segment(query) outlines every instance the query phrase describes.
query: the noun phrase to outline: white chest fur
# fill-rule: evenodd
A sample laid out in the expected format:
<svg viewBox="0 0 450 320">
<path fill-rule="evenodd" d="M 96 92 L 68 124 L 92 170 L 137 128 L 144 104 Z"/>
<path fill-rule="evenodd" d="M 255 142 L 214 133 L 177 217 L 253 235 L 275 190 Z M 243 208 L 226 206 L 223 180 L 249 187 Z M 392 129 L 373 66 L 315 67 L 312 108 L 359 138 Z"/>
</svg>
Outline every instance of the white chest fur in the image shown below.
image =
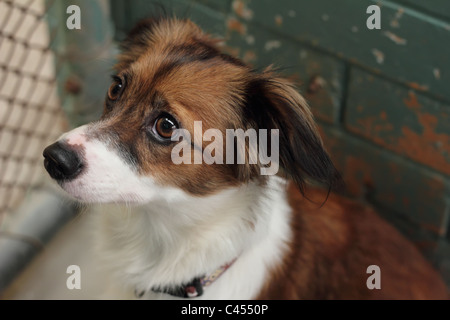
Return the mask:
<svg viewBox="0 0 450 320">
<path fill-rule="evenodd" d="M 285 197 L 285 181 L 279 177 L 271 176 L 267 185 L 263 187 L 251 184 L 227 190 L 209 197 L 184 197 L 179 201 L 161 201 L 138 207 L 105 206 L 102 214 L 98 215 L 98 250 L 104 266 L 109 269 L 119 285 L 113 292 L 123 292 L 123 296 L 110 296 L 106 298 L 119 298 L 133 296 L 134 290 L 147 291 L 143 298 L 161 299 L 171 299 L 170 295 L 152 292 L 150 288 L 158 286 L 180 285 L 189 281 L 198 276 L 212 273 L 221 266 L 237 258 L 233 265 L 211 285 L 205 288 L 203 296 L 196 299 L 250 299 L 256 296 L 264 283 L 268 270 L 281 260 L 291 236 L 290 225 L 290 210 Z"/>
</svg>

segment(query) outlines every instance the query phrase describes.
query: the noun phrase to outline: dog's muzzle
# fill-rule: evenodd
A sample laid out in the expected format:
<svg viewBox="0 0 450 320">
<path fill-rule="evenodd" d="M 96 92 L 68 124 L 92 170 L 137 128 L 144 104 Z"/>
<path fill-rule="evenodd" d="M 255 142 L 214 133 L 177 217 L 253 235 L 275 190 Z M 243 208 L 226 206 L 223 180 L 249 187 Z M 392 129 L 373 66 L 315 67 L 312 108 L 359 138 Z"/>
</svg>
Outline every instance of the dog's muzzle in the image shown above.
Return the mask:
<svg viewBox="0 0 450 320">
<path fill-rule="evenodd" d="M 68 181 L 73 179 L 79 175 L 83 170 L 84 164 L 79 150 L 77 150 L 70 145 L 65 143 L 57 142 L 44 149 L 43 154 L 44 158 L 44 166 L 52 178 L 59 181 L 62 180 Z"/>
</svg>

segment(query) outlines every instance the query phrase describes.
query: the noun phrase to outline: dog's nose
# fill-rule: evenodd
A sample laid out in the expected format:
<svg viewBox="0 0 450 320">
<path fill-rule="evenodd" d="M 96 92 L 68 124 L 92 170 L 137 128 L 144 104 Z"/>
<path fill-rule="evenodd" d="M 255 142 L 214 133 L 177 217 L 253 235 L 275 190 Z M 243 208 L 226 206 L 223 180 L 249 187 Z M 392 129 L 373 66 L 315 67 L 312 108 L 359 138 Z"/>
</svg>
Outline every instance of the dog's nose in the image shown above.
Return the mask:
<svg viewBox="0 0 450 320">
<path fill-rule="evenodd" d="M 57 180 L 70 180 L 74 178 L 81 173 L 83 166 L 82 160 L 76 150 L 72 149 L 70 145 L 58 142 L 57 142 L 45 148 L 43 152 L 44 160 L 44 166 L 51 177 Z"/>
</svg>

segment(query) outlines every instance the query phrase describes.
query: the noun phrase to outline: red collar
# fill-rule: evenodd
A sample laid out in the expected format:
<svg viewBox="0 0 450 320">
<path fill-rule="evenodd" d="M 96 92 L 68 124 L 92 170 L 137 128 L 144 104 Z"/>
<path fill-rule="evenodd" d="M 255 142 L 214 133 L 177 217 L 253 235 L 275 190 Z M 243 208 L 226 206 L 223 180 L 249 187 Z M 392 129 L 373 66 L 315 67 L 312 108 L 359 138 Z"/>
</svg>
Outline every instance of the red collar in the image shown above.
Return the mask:
<svg viewBox="0 0 450 320">
<path fill-rule="evenodd" d="M 222 266 L 209 275 L 204 276 L 195 278 L 189 282 L 178 286 L 173 287 L 169 286 L 165 287 L 155 287 L 150 290 L 158 293 L 165 293 L 169 294 L 173 296 L 185 298 L 193 298 L 201 296 L 204 292 L 203 288 L 208 286 L 215 282 L 236 260 L 236 258 L 228 263 Z M 145 291 L 139 292 L 136 291 L 135 293 L 138 298 L 142 297 L 145 293 Z"/>
</svg>

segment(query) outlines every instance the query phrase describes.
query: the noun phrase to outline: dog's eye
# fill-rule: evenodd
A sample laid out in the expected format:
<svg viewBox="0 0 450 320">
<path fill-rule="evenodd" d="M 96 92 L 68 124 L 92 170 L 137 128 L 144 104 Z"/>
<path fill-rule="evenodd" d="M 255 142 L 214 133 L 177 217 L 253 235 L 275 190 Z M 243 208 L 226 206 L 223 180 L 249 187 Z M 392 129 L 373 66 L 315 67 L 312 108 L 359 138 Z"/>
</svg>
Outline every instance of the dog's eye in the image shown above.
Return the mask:
<svg viewBox="0 0 450 320">
<path fill-rule="evenodd" d="M 108 95 L 109 99 L 114 100 L 116 100 L 119 96 L 121 93 L 123 89 L 123 83 L 121 78 L 117 76 L 114 76 L 113 79 L 114 80 L 108 91 Z"/>
<path fill-rule="evenodd" d="M 166 113 L 165 113 L 156 118 L 156 119 L 153 125 L 152 132 L 159 138 L 165 140 L 170 140 L 174 131 L 175 130 L 179 128 L 179 126 L 176 120 L 170 115 Z"/>
</svg>

